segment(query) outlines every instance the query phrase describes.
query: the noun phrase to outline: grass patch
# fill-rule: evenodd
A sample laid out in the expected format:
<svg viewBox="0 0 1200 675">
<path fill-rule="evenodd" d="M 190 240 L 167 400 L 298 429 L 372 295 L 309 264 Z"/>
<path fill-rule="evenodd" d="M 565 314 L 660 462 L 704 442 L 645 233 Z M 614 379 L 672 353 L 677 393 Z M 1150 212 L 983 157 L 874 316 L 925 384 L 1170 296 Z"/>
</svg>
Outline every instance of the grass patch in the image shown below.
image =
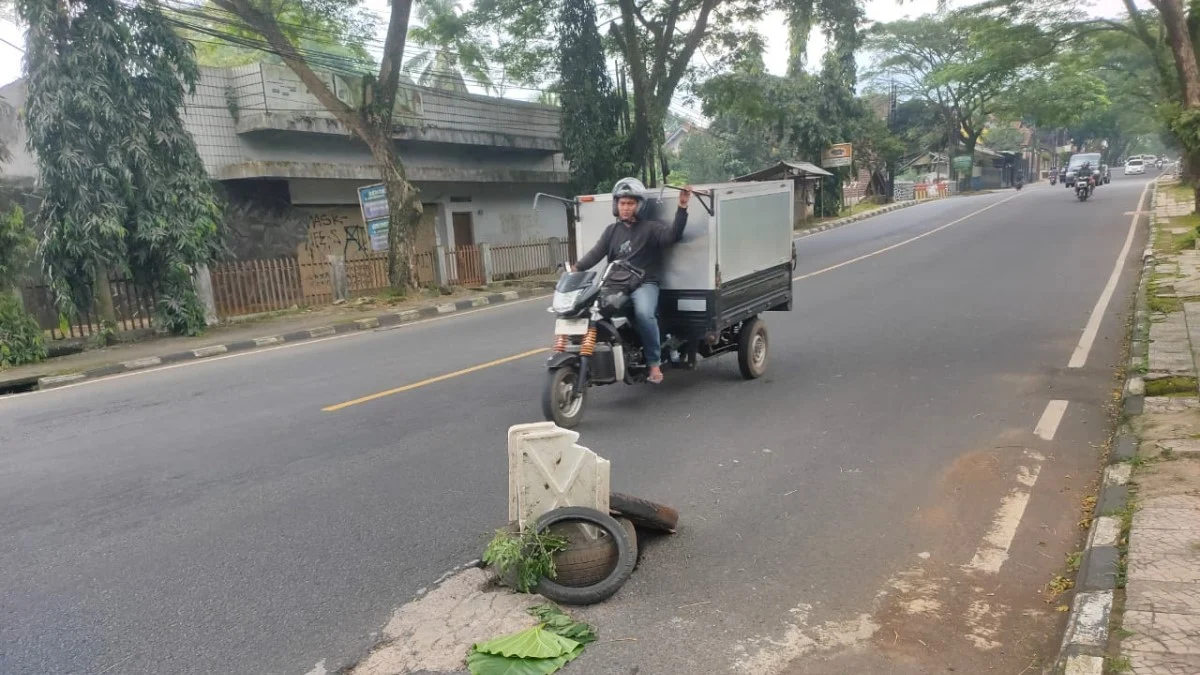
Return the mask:
<svg viewBox="0 0 1200 675">
<path fill-rule="evenodd" d="M 1077 572 L 1081 565 L 1083 553 L 1082 551 L 1077 551 L 1067 556 L 1067 567 L 1070 572 Z"/>
<path fill-rule="evenodd" d="M 1194 194 L 1192 188 L 1183 184 L 1178 184 L 1168 188 L 1166 192 L 1174 201 L 1190 203 L 1194 201 Z"/>
<path fill-rule="evenodd" d="M 1174 376 L 1145 382 L 1145 396 L 1168 396 L 1182 394 L 1196 395 L 1198 390 L 1198 383 L 1196 377 L 1188 377 Z"/>
<path fill-rule="evenodd" d="M 1123 656 L 1106 657 L 1106 666 L 1107 672 L 1114 673 L 1124 673 L 1132 671 L 1132 665 L 1129 657 Z"/>
</svg>

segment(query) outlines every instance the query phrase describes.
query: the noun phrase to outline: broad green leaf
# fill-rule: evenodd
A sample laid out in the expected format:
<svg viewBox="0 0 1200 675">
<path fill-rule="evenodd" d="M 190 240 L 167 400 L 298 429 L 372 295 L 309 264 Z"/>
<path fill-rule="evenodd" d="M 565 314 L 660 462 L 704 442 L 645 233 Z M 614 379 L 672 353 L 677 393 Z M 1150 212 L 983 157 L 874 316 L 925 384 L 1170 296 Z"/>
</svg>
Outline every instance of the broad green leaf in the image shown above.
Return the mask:
<svg viewBox="0 0 1200 675">
<path fill-rule="evenodd" d="M 579 645 L 569 653 L 554 658 L 529 658 L 509 657 L 472 651 L 467 660 L 468 670 L 473 675 L 548 675 L 556 672 L 568 663 L 578 657 L 583 651 L 583 645 Z"/>
<path fill-rule="evenodd" d="M 569 653 L 580 646 L 578 642 L 543 629 L 540 625 L 521 632 L 497 638 L 484 643 L 476 644 L 473 649 L 477 652 L 512 657 L 544 659 L 558 657 Z"/>
<path fill-rule="evenodd" d="M 540 620 L 544 628 L 563 637 L 571 639 L 583 644 L 587 644 L 596 640 L 596 635 L 593 628 L 589 624 L 582 622 L 577 622 L 554 605 L 550 604 L 543 604 L 529 607 L 526 611 Z"/>
</svg>

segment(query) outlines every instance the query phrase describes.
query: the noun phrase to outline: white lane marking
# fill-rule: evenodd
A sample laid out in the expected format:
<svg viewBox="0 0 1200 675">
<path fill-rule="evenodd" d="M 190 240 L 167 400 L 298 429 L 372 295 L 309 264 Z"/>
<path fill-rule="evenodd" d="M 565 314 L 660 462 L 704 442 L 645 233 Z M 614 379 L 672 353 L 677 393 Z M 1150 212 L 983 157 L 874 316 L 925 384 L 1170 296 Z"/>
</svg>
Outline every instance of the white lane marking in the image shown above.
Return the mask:
<svg viewBox="0 0 1200 675">
<path fill-rule="evenodd" d="M 883 213 L 877 214 L 841 226 L 804 234 L 803 231 L 793 236 L 793 241 L 797 242 L 801 240 L 826 234 L 845 229 L 852 226 L 864 223 L 880 215 L 887 215 L 887 213 L 894 213 L 901 210 L 912 210 L 930 204 L 947 202 L 949 198 L 932 198 L 917 204 L 907 207 Z"/>
<path fill-rule="evenodd" d="M 97 384 L 125 378 L 158 373 L 180 368 L 205 365 L 229 359 L 259 355 L 279 350 L 310 346 L 324 342 L 373 334 L 375 331 L 366 330 L 347 333 L 292 343 L 285 343 L 274 347 L 262 348 L 220 356 L 205 358 L 109 376 L 86 380 L 76 383 L 48 389 L 0 396 L 0 403 L 12 399 L 48 394 L 78 387 Z M 452 315 L 436 317 L 408 323 L 398 324 L 388 328 L 405 328 L 427 323 L 450 320 L 477 313 L 501 309 L 544 299 L 549 295 L 545 295 L 461 312 Z M 278 336 L 265 338 L 262 344 L 272 344 L 268 340 L 277 340 Z"/>
<path fill-rule="evenodd" d="M 934 234 L 965 221 L 988 210 L 1012 200 L 1020 197 L 1019 192 L 1018 194 L 998 201 L 955 220 L 916 236 L 889 246 L 825 268 L 820 270 L 794 277 L 793 282 L 806 279 L 850 265 L 896 249 Z"/>
<path fill-rule="evenodd" d="M 993 519 L 992 525 L 971 561 L 963 567 L 988 574 L 996 574 L 1009 556 L 1009 550 L 1029 501 L 1032 489 L 1036 483 L 1044 456 L 1037 452 L 1026 450 L 1024 454 L 1028 462 L 1018 468 L 1017 485 L 1003 499 Z"/>
<path fill-rule="evenodd" d="M 1037 425 L 1034 430 L 1035 435 L 1044 440 L 1051 441 L 1054 439 L 1056 432 L 1068 406 L 1068 401 L 1062 400 L 1051 400 L 1047 405 Z"/>
<path fill-rule="evenodd" d="M 1102 320 L 1118 283 L 1136 233 L 1136 227 L 1146 195 L 1153 182 L 1151 181 L 1145 184 L 1132 217 L 1124 244 L 1116 260 L 1111 274 L 1089 318 L 1079 342 L 1074 351 L 1068 364 L 1068 368 L 1082 368 L 1086 363 L 1091 349 L 1097 336 Z"/>
</svg>

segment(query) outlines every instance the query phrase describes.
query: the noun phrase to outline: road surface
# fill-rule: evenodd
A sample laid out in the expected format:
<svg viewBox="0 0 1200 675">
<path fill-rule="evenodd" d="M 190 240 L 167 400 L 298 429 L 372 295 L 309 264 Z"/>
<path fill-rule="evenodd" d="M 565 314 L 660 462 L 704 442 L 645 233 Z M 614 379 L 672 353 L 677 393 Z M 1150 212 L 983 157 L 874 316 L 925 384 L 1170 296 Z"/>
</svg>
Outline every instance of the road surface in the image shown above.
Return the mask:
<svg viewBox="0 0 1200 675">
<path fill-rule="evenodd" d="M 593 391 L 581 441 L 612 460 L 614 488 L 671 503 L 684 513 L 678 536 L 646 542 L 639 572 L 612 602 L 579 613 L 598 623 L 605 638 L 638 638 L 593 646 L 572 669 L 585 673 L 806 672 L 966 672 L 983 659 L 997 672 L 1015 672 L 1052 652 L 1062 616 L 1039 593 L 1079 543 L 1080 502 L 1097 472 L 1142 240 L 1129 232 L 1145 179 L 1117 177 L 1084 204 L 1058 185 L 964 197 L 909 208 L 800 240 L 794 312 L 768 314 L 771 348 L 768 376 L 752 383 L 739 380 L 735 358 L 714 359 L 692 373 L 672 372 L 662 387 L 611 387 Z M 540 420 L 541 356 L 551 337 L 544 299 L 408 326 L 214 359 L 0 400 L 0 673 L 306 674 L 321 662 L 331 672 L 366 655 L 394 608 L 453 567 L 476 557 L 506 511 L 505 430 L 512 424 Z M 405 390 L 325 411 L 397 387 Z"/>
</svg>

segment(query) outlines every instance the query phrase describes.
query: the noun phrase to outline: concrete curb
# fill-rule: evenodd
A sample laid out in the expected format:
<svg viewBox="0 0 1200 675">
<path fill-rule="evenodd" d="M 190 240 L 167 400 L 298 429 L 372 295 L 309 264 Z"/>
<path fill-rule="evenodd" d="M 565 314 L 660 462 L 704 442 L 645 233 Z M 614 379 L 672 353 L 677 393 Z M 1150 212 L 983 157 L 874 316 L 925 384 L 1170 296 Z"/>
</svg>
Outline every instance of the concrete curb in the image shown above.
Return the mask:
<svg viewBox="0 0 1200 675">
<path fill-rule="evenodd" d="M 482 307 L 498 305 L 548 294 L 546 288 L 528 288 L 502 292 L 480 297 L 464 299 L 456 302 L 425 306 L 417 309 L 408 309 L 326 326 L 215 345 L 98 367 L 80 372 L 39 378 L 36 389 L 45 390 L 80 382 L 163 365 L 291 343 L 307 341 L 340 334 L 396 326 Z"/>
<path fill-rule="evenodd" d="M 798 239 L 841 227 L 873 217 L 919 204 L 942 200 L 948 198 L 929 198 L 921 200 L 909 200 L 892 204 L 853 216 L 829 222 L 818 227 L 801 230 L 794 232 L 794 239 Z"/>
<path fill-rule="evenodd" d="M 1120 544 L 1122 522 L 1119 514 L 1128 507 L 1128 484 L 1132 470 L 1131 460 L 1137 455 L 1138 439 L 1131 434 L 1123 433 L 1116 436 L 1092 514 L 1093 518 L 1087 537 L 1075 583 L 1075 593 L 1058 659 L 1053 672 L 1059 675 L 1103 675 L 1115 594 L 1119 586 L 1121 561 Z M 1144 409 L 1145 383 L 1140 374 L 1147 351 L 1149 320 L 1147 289 L 1155 264 L 1153 244 L 1154 210 L 1158 187 L 1156 181 L 1150 197 L 1148 225 L 1150 237 L 1142 256 L 1143 263 L 1137 289 L 1129 362 L 1122 394 L 1122 411 L 1125 416 L 1140 415 Z"/>
</svg>

